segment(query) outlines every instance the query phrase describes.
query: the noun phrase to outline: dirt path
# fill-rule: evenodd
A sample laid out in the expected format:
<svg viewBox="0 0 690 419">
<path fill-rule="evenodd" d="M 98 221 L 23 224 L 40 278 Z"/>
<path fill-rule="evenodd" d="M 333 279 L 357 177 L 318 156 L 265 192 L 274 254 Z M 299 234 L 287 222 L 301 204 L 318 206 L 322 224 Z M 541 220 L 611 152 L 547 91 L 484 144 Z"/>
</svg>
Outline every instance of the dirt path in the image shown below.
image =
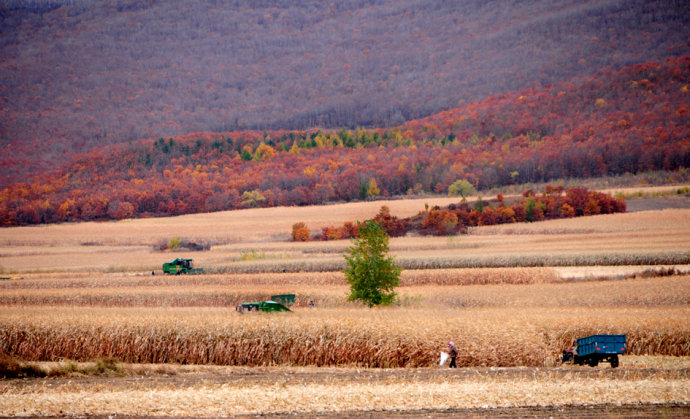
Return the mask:
<svg viewBox="0 0 690 419">
<path fill-rule="evenodd" d="M 607 365 L 593 368 L 568 365 L 558 367 L 371 369 L 349 368 L 245 367 L 145 365 L 125 365 L 125 372 L 130 375 L 113 377 L 79 376 L 40 379 L 0 380 L 0 404 L 10 415 L 53 416 L 85 415 L 224 416 L 230 415 L 257 416 L 246 412 L 262 412 L 261 416 L 283 417 L 287 412 L 309 418 L 353 417 L 357 418 L 458 417 L 482 417 L 488 415 L 502 417 L 690 417 L 687 388 L 690 372 L 687 360 L 683 358 L 668 365 L 623 365 L 615 370 Z M 600 386 L 579 398 L 571 398 L 571 388 Z M 551 388 L 557 389 L 558 395 L 541 395 Z M 630 395 L 642 384 L 639 395 Z M 655 392 L 656 396 L 648 396 L 649 391 Z"/>
<path fill-rule="evenodd" d="M 648 418 L 652 417 L 675 418 L 687 418 L 690 414 L 690 406 L 675 404 L 662 404 L 658 405 L 650 404 L 616 406 L 603 404 L 605 405 L 542 407 L 481 408 L 461 409 L 447 409 L 441 410 L 427 409 L 407 411 L 394 411 L 340 412 L 336 414 L 315 414 L 299 415 L 303 418 L 340 418 L 344 417 L 353 418 L 415 418 L 419 417 L 430 418 L 446 417 L 481 418 L 489 416 L 496 418 L 540 418 L 545 417 L 552 418 L 556 417 L 581 418 Z M 282 417 L 286 415 L 280 414 L 278 415 L 261 415 L 261 417 Z M 259 417 L 256 415 L 242 415 L 236 417 Z"/>
<path fill-rule="evenodd" d="M 89 376 L 76 376 L 59 378 L 8 380 L 3 383 L 11 387 L 29 389 L 35 386 L 45 386 L 47 382 L 54 388 L 62 386 L 79 387 L 90 387 L 96 384 L 113 388 L 128 387 L 132 385 L 157 387 L 163 385 L 168 386 L 191 387 L 203 383 L 238 385 L 279 383 L 284 384 L 303 384 L 374 383 L 422 381 L 440 381 L 450 379 L 469 379 L 482 378 L 494 380 L 518 380 L 537 377 L 584 379 L 589 378 L 631 379 L 678 378 L 690 379 L 690 368 L 611 368 L 607 363 L 596 367 L 566 365 L 556 367 L 484 367 L 451 369 L 447 368 L 397 368 L 379 369 L 371 368 L 263 367 L 173 366 L 142 366 L 140 371 L 136 366 L 126 368 L 134 375 L 111 377 Z"/>
<path fill-rule="evenodd" d="M 630 198 L 626 199 L 627 212 L 632 212 L 656 210 L 671 209 L 685 209 L 690 208 L 690 195 L 675 195 L 656 197 Z"/>
<path fill-rule="evenodd" d="M 281 367 L 265 368 L 201 366 L 186 368 L 182 366 L 166 369 L 165 365 L 157 370 L 143 369 L 138 372 L 134 366 L 132 373 L 138 375 L 110 377 L 76 376 L 61 378 L 6 380 L 3 385 L 31 392 L 32 388 L 49 386 L 55 389 L 62 387 L 77 388 L 89 388 L 96 385 L 113 389 L 133 387 L 144 388 L 173 387 L 177 388 L 194 387 L 203 384 L 242 386 L 243 385 L 285 385 L 326 384 L 330 385 L 366 383 L 425 382 L 445 381 L 449 379 L 464 380 L 481 378 L 489 380 L 514 381 L 544 376 L 553 379 L 586 379 L 601 378 L 625 380 L 630 379 L 680 378 L 690 380 L 690 368 L 611 368 L 606 364 L 595 368 L 568 365 L 556 367 L 463 368 L 453 369 L 420 368 L 382 369 L 360 368 L 301 368 Z"/>
</svg>

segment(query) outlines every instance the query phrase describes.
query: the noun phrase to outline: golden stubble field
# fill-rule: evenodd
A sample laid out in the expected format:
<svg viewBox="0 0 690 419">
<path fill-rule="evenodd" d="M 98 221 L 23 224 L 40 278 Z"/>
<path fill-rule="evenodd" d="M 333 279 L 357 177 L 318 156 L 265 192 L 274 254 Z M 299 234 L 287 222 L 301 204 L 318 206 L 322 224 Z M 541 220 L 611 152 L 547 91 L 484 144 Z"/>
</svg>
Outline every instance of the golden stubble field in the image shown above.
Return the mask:
<svg viewBox="0 0 690 419">
<path fill-rule="evenodd" d="M 302 220 L 314 231 L 322 226 L 372 217 L 384 203 L 397 216 L 413 215 L 425 206 L 448 203 L 430 199 L 243 211 L 170 218 L 0 229 L 0 266 L 4 280 L 0 281 L 0 352 L 43 367 L 73 361 L 81 363 L 112 357 L 123 362 L 125 372 L 113 377 L 71 375 L 63 378 L 0 381 L 0 411 L 10 415 L 132 414 L 218 416 L 265 413 L 345 413 L 398 411 L 454 415 L 473 413 L 462 409 L 520 406 L 538 409 L 596 404 L 657 404 L 686 413 L 690 386 L 690 267 L 675 262 L 690 256 L 690 210 L 664 210 L 472 229 L 468 235 L 449 237 L 404 237 L 391 240 L 391 252 L 404 267 L 399 295 L 393 307 L 373 309 L 345 301 L 348 288 L 339 269 L 348 241 L 296 243 L 287 241 L 292 224 Z M 597 333 L 625 333 L 630 353 L 616 370 L 604 363 L 595 368 L 559 364 L 558 355 L 574 338 Z M 293 314 L 235 313 L 235 304 L 289 292 L 298 294 Z M 163 276 L 159 264 L 178 256 L 192 257 L 208 273 L 191 276 Z M 212 244 L 210 250 L 195 252 L 160 252 L 154 246 L 175 237 Z M 459 370 L 438 369 L 438 356 L 452 339 L 459 347 Z"/>
</svg>

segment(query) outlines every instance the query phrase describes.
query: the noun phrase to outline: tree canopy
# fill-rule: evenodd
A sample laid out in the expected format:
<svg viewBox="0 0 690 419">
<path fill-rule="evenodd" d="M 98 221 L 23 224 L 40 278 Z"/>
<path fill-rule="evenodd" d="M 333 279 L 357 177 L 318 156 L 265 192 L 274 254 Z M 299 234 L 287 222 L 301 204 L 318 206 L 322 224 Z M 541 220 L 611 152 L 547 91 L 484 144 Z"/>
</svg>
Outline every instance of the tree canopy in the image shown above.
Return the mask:
<svg viewBox="0 0 690 419">
<path fill-rule="evenodd" d="M 350 286 L 350 294 L 347 301 L 362 301 L 370 306 L 379 305 L 388 305 L 392 303 L 396 295 L 394 290 L 399 284 L 401 269 L 396 266 L 392 258 L 388 255 L 389 245 L 389 236 L 386 232 L 377 222 L 372 220 L 362 223 L 358 223 L 359 239 L 354 240 L 354 245 L 348 249 L 345 259 L 348 267 L 345 271 L 346 278 Z"/>
<path fill-rule="evenodd" d="M 448 196 L 461 196 L 464 200 L 466 197 L 476 193 L 476 190 L 472 184 L 466 180 L 462 179 L 456 181 L 448 187 Z"/>
</svg>

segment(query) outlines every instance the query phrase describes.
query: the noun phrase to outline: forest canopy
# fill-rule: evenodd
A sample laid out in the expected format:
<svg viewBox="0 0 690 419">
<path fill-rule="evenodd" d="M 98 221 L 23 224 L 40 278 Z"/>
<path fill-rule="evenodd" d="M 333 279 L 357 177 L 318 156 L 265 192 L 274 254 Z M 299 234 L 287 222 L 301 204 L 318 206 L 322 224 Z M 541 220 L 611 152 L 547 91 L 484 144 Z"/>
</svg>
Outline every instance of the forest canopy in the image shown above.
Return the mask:
<svg viewBox="0 0 690 419">
<path fill-rule="evenodd" d="M 528 88 L 540 89 L 562 82 L 579 84 L 601 71 L 616 71 L 630 65 L 690 55 L 690 7 L 685 0 L 523 1 L 488 2 L 484 1 L 350 0 L 327 2 L 316 0 L 209 1 L 71 0 L 5 0 L 0 4 L 0 188 L 55 170 L 83 152 L 142 139 L 167 139 L 199 132 L 224 133 L 245 130 L 328 130 L 384 127 L 389 130 L 406 122 Z M 508 135 L 488 116 L 476 135 Z M 516 136 L 537 125 L 536 135 L 548 135 L 548 125 L 532 122 L 509 133 Z"/>
<path fill-rule="evenodd" d="M 388 129 L 278 130 L 201 133 L 139 141 L 83 153 L 56 173 L 43 175 L 28 183 L 15 183 L 0 194 L 0 221 L 4 226 L 83 220 L 100 220 L 147 216 L 161 216 L 255 207 L 318 204 L 333 201 L 349 201 L 428 192 L 447 194 L 454 183 L 463 179 L 479 190 L 498 186 L 547 181 L 559 178 L 578 178 L 664 169 L 673 170 L 690 166 L 690 112 L 687 105 L 690 85 L 690 56 L 658 62 L 633 65 L 617 71 L 600 73 L 580 83 L 560 83 L 492 97 Z"/>
</svg>

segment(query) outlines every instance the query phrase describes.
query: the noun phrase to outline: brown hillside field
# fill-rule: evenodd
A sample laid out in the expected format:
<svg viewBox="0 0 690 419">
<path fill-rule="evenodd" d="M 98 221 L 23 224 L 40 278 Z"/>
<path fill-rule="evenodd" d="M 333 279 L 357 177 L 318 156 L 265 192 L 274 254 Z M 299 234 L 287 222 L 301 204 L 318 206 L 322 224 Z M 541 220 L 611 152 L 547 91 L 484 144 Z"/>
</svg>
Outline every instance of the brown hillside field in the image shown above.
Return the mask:
<svg viewBox="0 0 690 419">
<path fill-rule="evenodd" d="M 113 222 L 70 224 L 9 228 L 0 230 L 0 270 L 8 274 L 66 271 L 93 271 L 110 272 L 159 270 L 162 263 L 176 257 L 193 257 L 197 265 L 210 271 L 235 273 L 342 270 L 342 253 L 351 243 L 347 240 L 324 242 L 293 242 L 288 239 L 292 224 L 303 220 L 314 232 L 325 226 L 374 217 L 381 205 L 388 205 L 394 215 L 409 216 L 423 210 L 425 203 L 442 205 L 457 202 L 457 198 L 435 198 L 424 200 L 383 201 L 311 207 L 271 208 L 193 215 L 169 218 L 128 220 Z M 687 263 L 690 252 L 690 209 L 670 209 L 659 211 L 650 211 L 473 228 L 469 234 L 449 237 L 404 237 L 391 239 L 391 251 L 404 267 L 417 269 L 465 267 L 543 265 L 651 265 Z M 157 246 L 174 238 L 212 245 L 208 251 L 158 251 Z"/>
<path fill-rule="evenodd" d="M 391 239 L 391 253 L 400 264 L 418 268 L 403 270 L 397 301 L 392 307 L 371 309 L 345 300 L 349 290 L 339 266 L 350 241 L 294 243 L 287 240 L 293 223 L 301 220 L 311 228 L 372 217 L 383 202 L 321 207 L 257 210 L 107 223 L 91 223 L 0 229 L 0 353 L 43 368 L 62 368 L 68 375 L 50 379 L 0 380 L 0 411 L 9 415 L 77 415 L 102 414 L 219 416 L 262 413 L 393 414 L 394 410 L 418 414 L 461 416 L 486 414 L 486 408 L 528 408 L 535 415 L 578 414 L 585 404 L 633 406 L 649 415 L 688 414 L 690 345 L 690 266 L 674 263 L 690 255 L 690 210 L 663 210 L 471 229 L 469 234 L 451 237 L 407 237 Z M 560 363 L 560 354 L 576 337 L 606 333 L 627 334 L 628 351 L 616 370 L 603 363 L 594 368 Z M 237 313 L 234 306 L 242 302 L 264 300 L 278 293 L 295 293 L 298 298 L 291 314 Z M 207 272 L 201 275 L 166 276 L 160 272 L 161 263 L 176 257 L 190 257 Z M 124 363 L 115 376 L 85 376 L 75 365 L 112 358 Z M 208 251 L 161 251 L 153 247 L 176 237 L 213 245 Z M 438 367 L 439 355 L 453 339 L 459 348 L 458 370 Z M 413 215 L 429 200 L 386 202 L 394 215 Z M 614 410 L 614 415 L 627 416 L 631 411 Z"/>
</svg>

